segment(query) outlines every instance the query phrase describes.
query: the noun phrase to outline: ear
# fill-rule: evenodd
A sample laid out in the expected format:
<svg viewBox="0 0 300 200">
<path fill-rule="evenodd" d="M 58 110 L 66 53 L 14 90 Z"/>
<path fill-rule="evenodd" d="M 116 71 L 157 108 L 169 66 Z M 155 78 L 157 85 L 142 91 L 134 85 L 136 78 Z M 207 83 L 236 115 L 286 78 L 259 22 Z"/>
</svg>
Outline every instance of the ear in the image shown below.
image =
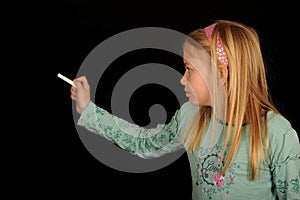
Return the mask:
<svg viewBox="0 0 300 200">
<path fill-rule="evenodd" d="M 218 65 L 218 70 L 219 70 L 222 82 L 224 85 L 227 83 L 228 79 L 228 67 L 226 65 L 220 64 L 222 65 Z"/>
</svg>

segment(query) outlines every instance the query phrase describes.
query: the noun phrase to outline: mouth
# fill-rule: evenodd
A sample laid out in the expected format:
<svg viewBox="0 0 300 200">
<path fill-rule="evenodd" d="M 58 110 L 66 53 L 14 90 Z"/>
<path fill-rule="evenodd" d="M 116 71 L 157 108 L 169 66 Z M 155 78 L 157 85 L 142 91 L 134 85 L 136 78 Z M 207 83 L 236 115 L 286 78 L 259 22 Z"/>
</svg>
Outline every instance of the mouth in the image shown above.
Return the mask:
<svg viewBox="0 0 300 200">
<path fill-rule="evenodd" d="M 190 92 L 188 90 L 184 90 L 186 94 L 187 98 L 188 97 L 190 96 Z"/>
</svg>

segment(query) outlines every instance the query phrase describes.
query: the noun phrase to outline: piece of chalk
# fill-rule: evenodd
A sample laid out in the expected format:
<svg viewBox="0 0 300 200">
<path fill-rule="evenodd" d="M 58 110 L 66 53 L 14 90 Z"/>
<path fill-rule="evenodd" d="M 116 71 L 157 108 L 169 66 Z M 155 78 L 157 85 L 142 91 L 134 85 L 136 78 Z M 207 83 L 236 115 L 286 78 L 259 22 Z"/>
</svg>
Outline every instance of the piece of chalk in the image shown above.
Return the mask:
<svg viewBox="0 0 300 200">
<path fill-rule="evenodd" d="M 75 87 L 77 87 L 73 82 L 73 81 L 59 73 L 58 73 L 57 77 L 58 77 L 70 84 Z"/>
</svg>

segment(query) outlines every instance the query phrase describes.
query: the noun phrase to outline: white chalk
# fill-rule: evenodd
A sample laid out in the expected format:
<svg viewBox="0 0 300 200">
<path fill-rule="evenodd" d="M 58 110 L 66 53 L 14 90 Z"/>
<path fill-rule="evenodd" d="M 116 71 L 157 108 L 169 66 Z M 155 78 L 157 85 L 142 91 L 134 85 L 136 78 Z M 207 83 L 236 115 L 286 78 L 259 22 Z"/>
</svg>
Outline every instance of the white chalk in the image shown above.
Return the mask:
<svg viewBox="0 0 300 200">
<path fill-rule="evenodd" d="M 70 84 L 75 87 L 77 87 L 73 82 L 73 81 L 59 73 L 58 73 L 57 77 L 58 77 Z"/>
</svg>

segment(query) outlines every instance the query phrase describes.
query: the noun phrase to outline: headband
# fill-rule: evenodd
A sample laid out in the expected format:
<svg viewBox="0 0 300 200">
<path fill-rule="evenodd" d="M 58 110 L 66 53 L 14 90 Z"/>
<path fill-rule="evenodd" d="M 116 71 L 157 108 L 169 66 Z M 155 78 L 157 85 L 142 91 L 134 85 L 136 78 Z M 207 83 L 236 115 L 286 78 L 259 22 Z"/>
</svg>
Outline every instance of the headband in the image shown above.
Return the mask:
<svg viewBox="0 0 300 200">
<path fill-rule="evenodd" d="M 224 49 L 222 45 L 222 42 L 219 36 L 219 32 L 217 35 L 217 56 L 220 63 L 226 65 L 228 68 L 228 59 L 225 53 Z M 212 24 L 211 25 L 204 28 L 204 31 L 209 41 L 211 40 L 211 36 L 213 31 L 216 24 L 216 23 Z"/>
</svg>

